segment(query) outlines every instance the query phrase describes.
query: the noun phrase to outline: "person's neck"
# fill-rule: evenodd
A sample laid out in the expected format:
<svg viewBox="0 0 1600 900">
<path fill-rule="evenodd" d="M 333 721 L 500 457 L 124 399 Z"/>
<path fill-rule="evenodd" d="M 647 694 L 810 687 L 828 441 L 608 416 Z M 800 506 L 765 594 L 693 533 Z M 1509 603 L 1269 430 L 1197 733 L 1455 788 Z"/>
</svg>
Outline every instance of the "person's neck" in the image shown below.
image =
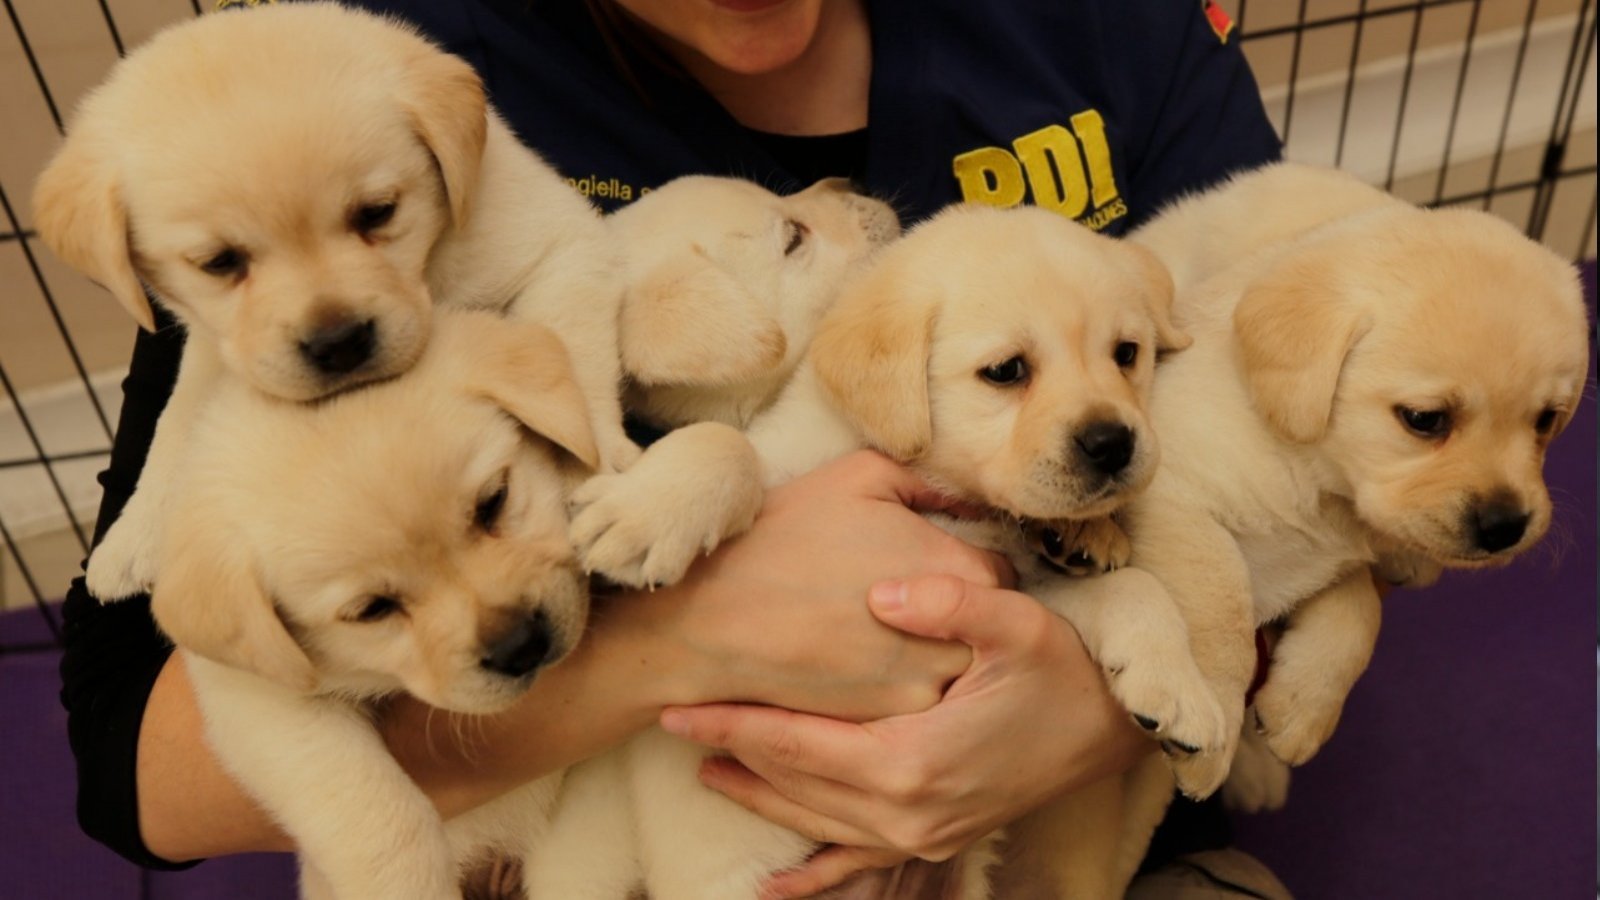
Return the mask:
<svg viewBox="0 0 1600 900">
<path fill-rule="evenodd" d="M 772 71 L 754 75 L 729 72 L 690 49 L 675 45 L 667 48 L 687 72 L 743 126 L 759 131 L 787 135 L 834 135 L 862 129 L 867 125 L 872 58 L 869 26 L 863 0 L 839 0 L 822 4 L 815 37 L 803 53 L 790 64 Z"/>
</svg>

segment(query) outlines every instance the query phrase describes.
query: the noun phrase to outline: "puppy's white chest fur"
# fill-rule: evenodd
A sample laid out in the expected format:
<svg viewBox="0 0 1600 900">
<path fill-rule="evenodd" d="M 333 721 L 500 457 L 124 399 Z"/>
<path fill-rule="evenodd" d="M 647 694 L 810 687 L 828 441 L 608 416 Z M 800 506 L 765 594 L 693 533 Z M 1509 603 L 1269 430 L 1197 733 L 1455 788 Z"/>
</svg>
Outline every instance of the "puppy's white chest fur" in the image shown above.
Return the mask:
<svg viewBox="0 0 1600 900">
<path fill-rule="evenodd" d="M 1374 558 L 1364 531 L 1340 496 L 1338 477 L 1314 449 L 1292 444 L 1273 434 L 1255 411 L 1242 382 L 1232 374 L 1237 363 L 1226 335 L 1226 316 L 1193 326 L 1195 345 L 1166 364 L 1153 393 L 1152 410 L 1167 449 L 1162 472 L 1157 478 L 1152 499 L 1163 493 L 1204 509 L 1233 536 L 1250 571 L 1256 620 L 1264 623 L 1282 617 L 1302 601 Z"/>
<path fill-rule="evenodd" d="M 1248 565 L 1252 580 L 1252 595 L 1257 622 L 1266 622 L 1281 618 L 1302 601 L 1341 579 L 1356 568 L 1371 561 L 1364 543 L 1340 534 L 1293 531 L 1235 533 L 1235 538 Z"/>
</svg>

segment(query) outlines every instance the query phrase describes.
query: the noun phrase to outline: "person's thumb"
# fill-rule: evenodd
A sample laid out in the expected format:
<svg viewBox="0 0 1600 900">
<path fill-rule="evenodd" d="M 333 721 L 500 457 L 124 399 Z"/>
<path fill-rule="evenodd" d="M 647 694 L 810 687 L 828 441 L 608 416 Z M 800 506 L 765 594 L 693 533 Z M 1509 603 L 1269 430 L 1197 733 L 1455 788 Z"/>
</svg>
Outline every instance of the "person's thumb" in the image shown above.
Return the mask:
<svg viewBox="0 0 1600 900">
<path fill-rule="evenodd" d="M 1030 598 L 1012 591 L 978 586 L 948 575 L 932 575 L 875 584 L 869 592 L 869 606 L 875 616 L 885 624 L 908 633 L 924 637 L 962 642 L 980 651 L 1006 642 L 1006 638 L 1019 627 L 1029 627 L 1040 609 Z"/>
</svg>

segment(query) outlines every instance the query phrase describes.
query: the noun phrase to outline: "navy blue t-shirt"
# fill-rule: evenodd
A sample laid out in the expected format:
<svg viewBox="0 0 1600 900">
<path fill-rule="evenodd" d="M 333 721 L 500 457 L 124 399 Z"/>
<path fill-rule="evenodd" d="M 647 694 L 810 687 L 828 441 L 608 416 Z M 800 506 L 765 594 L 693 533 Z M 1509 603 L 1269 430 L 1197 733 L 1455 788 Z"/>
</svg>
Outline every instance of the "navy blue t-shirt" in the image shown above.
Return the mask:
<svg viewBox="0 0 1600 900">
<path fill-rule="evenodd" d="M 1043 206 L 1118 235 L 1182 192 L 1199 190 L 1230 172 L 1277 159 L 1280 147 L 1233 34 L 1216 29 L 1201 0 L 1010 0 L 996 4 L 958 0 L 869 0 L 873 61 L 863 186 L 874 195 L 892 199 L 910 223 L 961 199 L 1006 206 L 1025 202 Z M 637 56 L 629 60 L 634 83 L 622 74 L 583 3 L 572 0 L 466 0 L 367 0 L 358 4 L 411 21 L 445 48 L 468 59 L 484 77 L 493 101 L 515 131 L 603 210 L 611 211 L 674 177 L 687 174 L 739 175 L 786 192 L 806 186 L 696 85 Z"/>
<path fill-rule="evenodd" d="M 1182 193 L 1201 189 L 1232 171 L 1276 159 L 1279 148 L 1242 55 L 1226 28 L 1215 27 L 1203 0 L 869 0 L 874 65 L 864 160 L 850 170 L 873 194 L 893 201 L 910 223 L 954 201 L 1048 206 L 1110 234 L 1121 234 Z M 820 172 L 790 173 L 772 155 L 779 143 L 744 130 L 694 84 L 639 57 L 627 61 L 633 77 L 625 75 L 579 0 L 368 0 L 358 5 L 404 18 L 479 69 L 502 116 L 587 196 L 608 212 L 681 174 L 741 175 L 779 189 L 800 189 Z M 78 814 L 85 831 L 141 866 L 179 868 L 149 853 L 138 832 L 135 766 L 138 735 L 148 694 L 170 651 L 150 620 L 147 597 L 101 607 L 75 579 L 64 606 L 63 698 L 79 777 Z M 141 333 L 135 346 L 110 467 L 99 476 L 104 490 L 96 538 L 113 522 L 136 485 L 156 422 L 170 392 L 181 353 L 182 331 L 167 327 L 157 334 Z"/>
</svg>

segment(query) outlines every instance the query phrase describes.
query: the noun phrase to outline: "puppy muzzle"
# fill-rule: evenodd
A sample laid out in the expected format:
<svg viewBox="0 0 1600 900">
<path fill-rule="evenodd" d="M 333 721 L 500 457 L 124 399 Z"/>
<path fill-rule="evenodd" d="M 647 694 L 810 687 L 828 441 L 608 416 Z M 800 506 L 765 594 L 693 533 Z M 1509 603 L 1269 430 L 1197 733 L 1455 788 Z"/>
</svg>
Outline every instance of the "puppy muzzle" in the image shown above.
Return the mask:
<svg viewBox="0 0 1600 900">
<path fill-rule="evenodd" d="M 339 378 L 356 371 L 368 363 L 376 354 L 379 344 L 374 320 L 369 318 L 361 321 L 341 320 L 314 330 L 299 342 L 298 347 L 303 360 L 315 371 L 325 377 Z"/>
<path fill-rule="evenodd" d="M 1470 538 L 1475 549 L 1491 555 L 1509 550 L 1519 544 L 1525 535 L 1531 515 L 1518 504 L 1501 500 L 1471 506 L 1464 517 L 1462 529 Z"/>
<path fill-rule="evenodd" d="M 485 648 L 480 660 L 481 668 L 494 674 L 516 679 L 525 678 L 561 654 L 558 650 L 555 632 L 548 618 L 542 610 L 520 620 Z"/>
</svg>

